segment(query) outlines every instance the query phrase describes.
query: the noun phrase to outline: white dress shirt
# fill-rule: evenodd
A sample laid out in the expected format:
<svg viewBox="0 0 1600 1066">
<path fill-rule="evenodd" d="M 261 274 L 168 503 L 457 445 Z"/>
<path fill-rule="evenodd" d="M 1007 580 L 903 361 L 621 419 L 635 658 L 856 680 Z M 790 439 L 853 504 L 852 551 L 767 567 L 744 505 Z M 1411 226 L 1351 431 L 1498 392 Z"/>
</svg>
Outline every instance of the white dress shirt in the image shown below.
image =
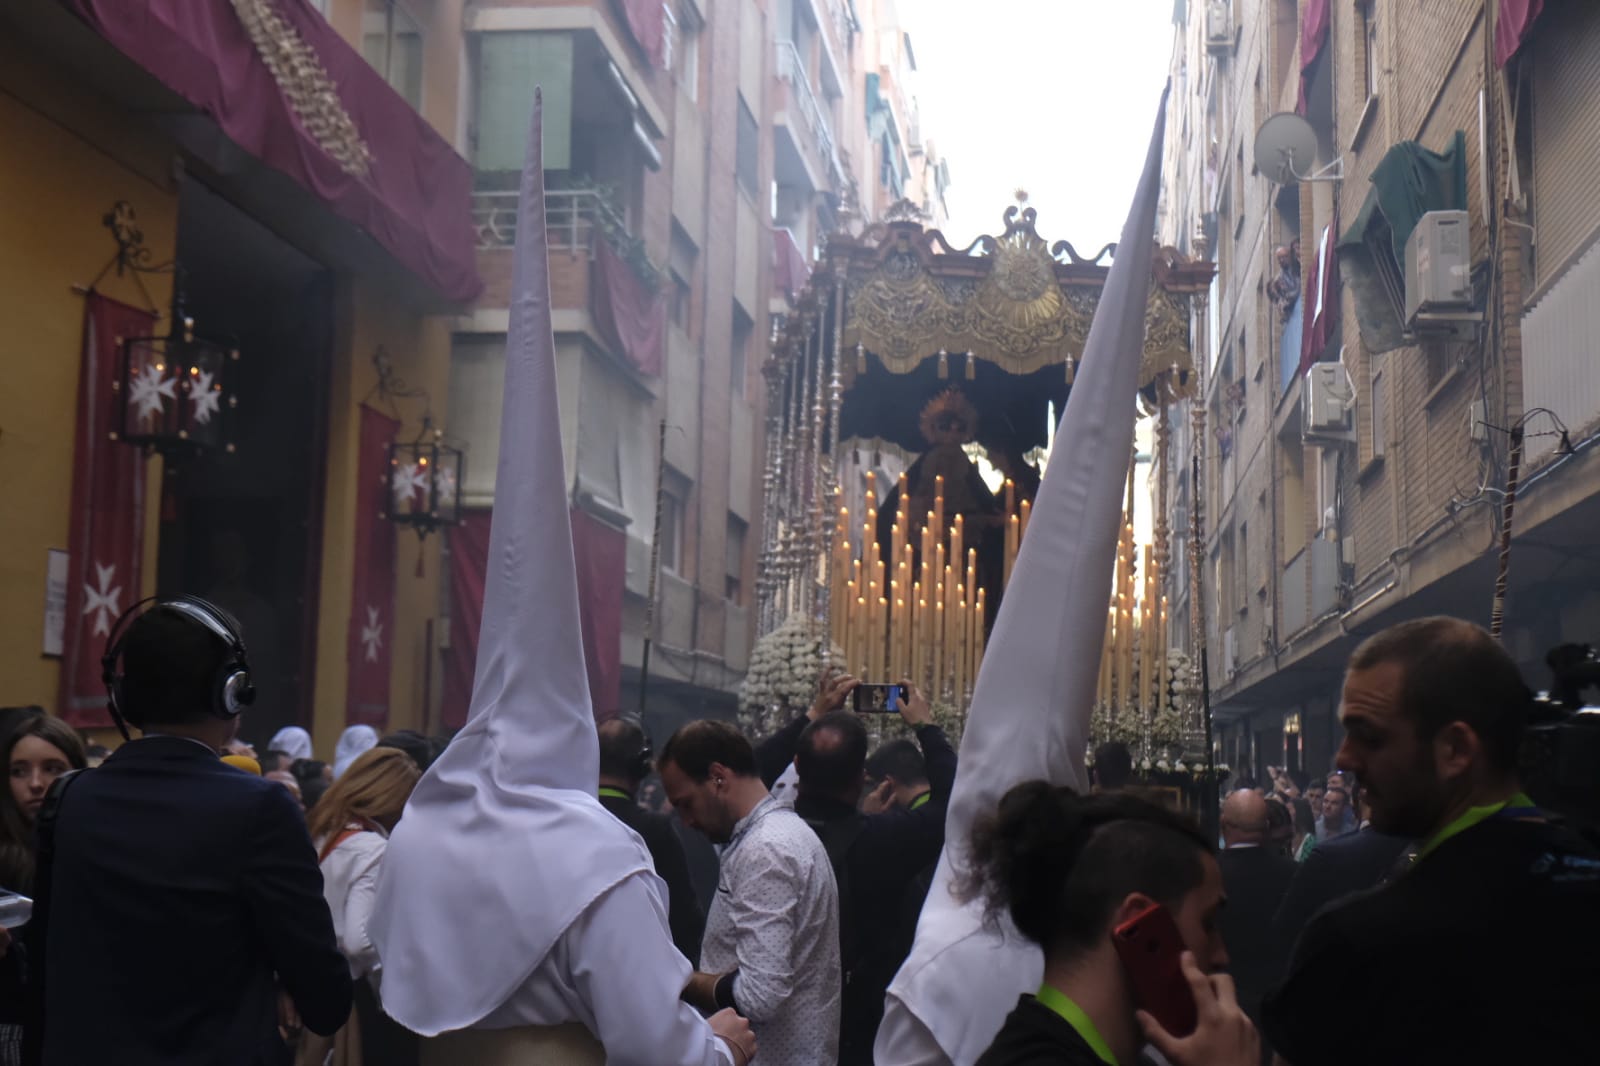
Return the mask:
<svg viewBox="0 0 1600 1066">
<path fill-rule="evenodd" d="M 607 1066 L 732 1066 L 733 1054 L 696 1011 L 679 999 L 693 969 L 671 944 L 663 884 L 655 874 L 634 873 L 599 898 L 569 926 L 512 997 L 473 1028 L 504 1029 L 522 1026 L 553 1026 L 576 1021 L 586 1026 L 605 1048 Z M 767 1063 L 764 1044 L 758 1053 Z"/>
<path fill-rule="evenodd" d="M 819 837 L 791 808 L 769 795 L 738 823 L 723 854 L 718 887 L 707 918 L 700 969 L 711 974 L 738 970 L 732 993 L 740 1012 L 749 1019 L 758 1041 L 760 1066 L 833 1066 L 837 1062 L 841 982 L 839 906 L 833 871 Z"/>
<path fill-rule="evenodd" d="M 382 832 L 358 826 L 349 826 L 360 830 L 338 844 L 320 863 L 325 898 L 331 911 L 338 947 L 349 962 L 352 979 L 368 975 L 376 988 L 379 976 L 379 958 L 367 931 L 387 840 Z M 327 841 L 317 841 L 319 850 Z"/>
</svg>

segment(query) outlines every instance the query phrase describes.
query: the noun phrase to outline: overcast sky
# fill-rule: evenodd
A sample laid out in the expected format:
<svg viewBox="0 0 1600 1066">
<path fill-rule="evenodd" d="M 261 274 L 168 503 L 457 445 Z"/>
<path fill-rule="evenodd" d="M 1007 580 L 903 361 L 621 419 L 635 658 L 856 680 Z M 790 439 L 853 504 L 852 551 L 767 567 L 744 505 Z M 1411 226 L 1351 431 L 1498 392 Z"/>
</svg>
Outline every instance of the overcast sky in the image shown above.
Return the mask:
<svg viewBox="0 0 1600 1066">
<path fill-rule="evenodd" d="M 959 247 L 983 233 L 997 233 L 1016 188 L 1027 189 L 1044 239 L 1069 241 L 1085 256 L 1119 237 L 1152 129 L 1173 43 L 1172 0 L 898 0 L 899 13 L 911 32 L 919 73 L 916 87 L 924 135 L 933 139 L 952 170 L 948 238 Z"/>
<path fill-rule="evenodd" d="M 898 10 L 911 35 L 918 67 L 916 87 L 924 135 L 934 140 L 951 169 L 949 241 L 960 248 L 983 233 L 997 234 L 1018 187 L 1027 190 L 1041 236 L 1051 242 L 1068 239 L 1084 257 L 1117 240 L 1132 199 L 1150 137 L 1173 46 L 1172 0 L 898 0 Z M 1150 542 L 1151 511 L 1147 487 L 1136 494 L 1136 536 L 1141 543 Z M 1151 425 L 1140 425 L 1140 448 L 1150 449 Z M 1142 484 L 1149 467 L 1141 463 L 1139 477 Z"/>
</svg>

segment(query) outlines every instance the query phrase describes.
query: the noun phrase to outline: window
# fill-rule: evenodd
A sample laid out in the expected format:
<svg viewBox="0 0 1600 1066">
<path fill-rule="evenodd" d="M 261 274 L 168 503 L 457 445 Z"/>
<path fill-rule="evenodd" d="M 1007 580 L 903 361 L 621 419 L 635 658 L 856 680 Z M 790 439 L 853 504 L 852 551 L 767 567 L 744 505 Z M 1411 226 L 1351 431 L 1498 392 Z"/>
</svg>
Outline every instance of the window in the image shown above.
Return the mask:
<svg viewBox="0 0 1600 1066">
<path fill-rule="evenodd" d="M 702 27 L 692 8 L 686 7 L 680 12 L 675 12 L 673 2 L 663 3 L 664 33 L 663 66 L 672 72 L 673 78 L 688 99 L 694 101 L 698 99 L 700 68 L 699 43 Z"/>
<path fill-rule="evenodd" d="M 726 556 L 726 600 L 736 606 L 743 606 L 743 589 L 742 578 L 747 529 L 747 522 L 730 512 L 727 519 Z"/>
<path fill-rule="evenodd" d="M 673 270 L 671 276 L 672 285 L 671 292 L 671 321 L 675 327 L 687 334 L 690 320 L 690 306 L 692 294 L 690 283 Z"/>
<path fill-rule="evenodd" d="M 749 351 L 754 331 L 754 323 L 739 306 L 735 305 L 733 309 L 733 323 L 730 356 L 730 391 L 733 398 L 742 399 L 746 396 L 746 380 L 748 376 Z"/>
<path fill-rule="evenodd" d="M 1386 401 L 1383 376 L 1383 371 L 1375 371 L 1371 378 L 1371 457 L 1376 458 L 1382 457 L 1385 451 L 1386 431 Z"/>
<path fill-rule="evenodd" d="M 689 481 L 674 471 L 664 470 L 661 490 L 660 539 L 659 562 L 661 569 L 667 572 L 681 575 L 683 571 L 682 547 L 685 504 L 689 489 Z"/>
<path fill-rule="evenodd" d="M 741 188 L 753 199 L 757 196 L 759 163 L 759 128 L 755 118 L 741 95 L 738 102 L 736 153 L 736 177 Z"/>
<path fill-rule="evenodd" d="M 497 31 L 477 34 L 472 149 L 480 189 L 515 190 L 525 155 L 534 90 L 537 85 L 543 89 L 543 159 L 546 172 L 573 169 L 573 120 L 574 41 L 571 34 Z M 589 170 L 592 161 L 584 160 L 582 166 Z"/>
<path fill-rule="evenodd" d="M 1365 81 L 1366 97 L 1371 100 L 1378 95 L 1378 75 L 1379 71 L 1377 33 L 1377 16 L 1375 0 L 1365 0 L 1357 6 L 1359 32 L 1361 33 L 1360 52 Z"/>
<path fill-rule="evenodd" d="M 1248 612 L 1251 580 L 1248 523 L 1240 523 L 1237 542 L 1237 570 L 1239 585 L 1237 595 L 1238 609 L 1241 614 Z"/>
<path fill-rule="evenodd" d="M 421 25 L 399 0 L 366 0 L 362 28 L 362 55 L 412 107 L 420 110 L 422 83 L 422 62 L 423 54 Z"/>
</svg>

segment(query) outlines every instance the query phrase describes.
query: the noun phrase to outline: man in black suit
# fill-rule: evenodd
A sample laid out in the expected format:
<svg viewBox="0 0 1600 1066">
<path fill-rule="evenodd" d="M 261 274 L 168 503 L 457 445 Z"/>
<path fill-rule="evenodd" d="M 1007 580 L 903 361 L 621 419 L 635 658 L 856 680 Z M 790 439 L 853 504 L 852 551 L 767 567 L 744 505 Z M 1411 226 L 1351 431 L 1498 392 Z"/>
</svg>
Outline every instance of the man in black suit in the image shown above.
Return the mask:
<svg viewBox="0 0 1600 1066">
<path fill-rule="evenodd" d="M 914 686 L 906 685 L 909 696 L 897 709 L 921 746 L 929 791 L 906 788 L 907 806 L 893 805 L 901 782 L 887 775 L 866 796 L 868 736 L 858 714 L 839 710 L 858 683 L 852 676 L 825 676 L 812 709 L 757 748 L 757 761 L 764 780 L 775 779 L 792 759 L 799 777 L 795 810 L 817 833 L 828 852 L 838 886 L 841 911 L 841 958 L 846 974 L 841 1003 L 840 1066 L 869 1065 L 887 987 L 904 959 L 899 933 L 901 910 L 914 880 L 937 860 L 943 845 L 945 816 L 957 769 L 957 755 L 940 727 L 934 724 L 927 700 Z"/>
<path fill-rule="evenodd" d="M 669 926 L 675 947 L 694 965 L 698 965 L 705 918 L 694 890 L 684 848 L 668 816 L 647 812 L 636 803 L 639 786 L 651 770 L 651 751 L 646 734 L 636 721 L 623 715 L 601 723 L 598 728 L 600 753 L 599 772 L 599 799 L 604 807 L 643 838 L 658 874 L 667 885 L 669 900 Z"/>
<path fill-rule="evenodd" d="M 115 627 L 107 657 L 113 710 L 145 733 L 111 755 L 101 767 L 64 781 L 52 837 L 42 963 L 30 952 L 43 993 L 42 1059 L 46 1066 L 224 1064 L 247 1066 L 286 1063 L 289 1055 L 281 1032 L 302 1023 L 318 1034 L 334 1034 L 350 1016 L 352 988 L 348 965 L 338 949 L 316 857 L 298 804 L 282 786 L 223 764 L 216 753 L 236 733 L 238 711 L 253 698 L 244 651 L 230 618 L 202 600 L 160 600 L 126 626 Z"/>
<path fill-rule="evenodd" d="M 1273 921 L 1273 931 L 1286 961 L 1295 941 L 1314 915 L 1327 905 L 1354 893 L 1376 887 L 1394 870 L 1409 842 L 1404 838 L 1379 832 L 1370 825 L 1371 807 L 1364 792 L 1358 791 L 1356 804 L 1360 819 L 1359 830 L 1317 844 L 1297 870 Z"/>
<path fill-rule="evenodd" d="M 1219 925 L 1228 950 L 1239 1003 L 1253 1021 L 1259 1016 L 1260 1000 L 1281 975 L 1284 957 L 1271 929 L 1271 921 L 1295 873 L 1294 861 L 1265 845 L 1269 824 L 1268 801 L 1256 790 L 1238 790 L 1229 795 L 1222 806 L 1221 821 L 1224 848 L 1217 856 L 1227 902 L 1219 915 Z"/>
<path fill-rule="evenodd" d="M 1518 769 L 1524 725 L 1532 711 L 1532 697 L 1509 653 L 1489 631 L 1459 619 L 1436 617 L 1403 622 L 1370 638 L 1355 651 L 1348 665 L 1339 712 L 1345 735 L 1336 760 L 1369 794 L 1373 825 L 1380 831 L 1420 841 L 1411 865 L 1378 890 L 1355 894 L 1317 913 L 1298 940 L 1285 982 L 1263 1004 L 1263 1031 L 1277 1054 L 1295 1066 L 1407 1063 L 1557 1063 L 1593 1061 L 1600 1042 L 1600 882 L 1600 849 L 1545 814 L 1521 788 Z M 1337 1003 L 1343 1024 L 1329 1022 L 1328 1005 Z"/>
</svg>

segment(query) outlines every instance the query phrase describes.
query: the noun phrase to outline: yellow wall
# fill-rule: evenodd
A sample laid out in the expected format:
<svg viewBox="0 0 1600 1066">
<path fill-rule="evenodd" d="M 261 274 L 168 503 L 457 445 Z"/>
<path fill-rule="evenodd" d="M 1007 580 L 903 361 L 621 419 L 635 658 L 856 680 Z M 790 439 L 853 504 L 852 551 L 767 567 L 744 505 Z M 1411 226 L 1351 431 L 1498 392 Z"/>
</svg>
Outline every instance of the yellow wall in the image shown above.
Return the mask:
<svg viewBox="0 0 1600 1066">
<path fill-rule="evenodd" d="M 346 721 L 347 641 L 355 560 L 362 547 L 354 542 L 360 404 L 377 380 L 371 357 L 380 344 L 388 352 L 398 378 L 429 393 L 436 424 L 441 424 L 447 411 L 450 334 L 447 319 L 424 317 L 364 279 L 345 277 L 340 283 L 338 336 L 331 385 L 313 735 L 318 754 L 330 755 Z M 438 617 L 441 564 L 437 534 L 422 544 L 422 576 L 417 576 L 419 545 L 414 534 L 402 530 L 398 540 L 396 630 L 392 650 L 390 729 L 423 728 L 426 668 L 432 652 L 426 641 L 427 622 Z M 421 400 L 396 400 L 403 440 L 416 435 L 424 412 Z M 433 657 L 434 689 L 440 665 Z"/>
<path fill-rule="evenodd" d="M 175 247 L 177 203 L 169 142 L 142 131 L 17 46 L 0 37 L 0 140 L 7 158 L 0 168 L 0 308 L 4 308 L 8 337 L 0 352 L 0 643 L 0 704 L 35 703 L 54 709 L 59 696 L 59 661 L 41 655 L 47 550 L 67 548 L 84 303 L 72 286 L 88 284 L 116 249 L 101 219 L 116 200 L 132 203 L 155 262 L 170 260 Z M 150 468 L 143 588 L 153 588 L 160 464 L 154 461 Z M 130 278 L 117 278 L 114 271 L 98 287 L 108 295 L 136 305 L 147 301 Z M 170 298 L 170 277 L 155 275 L 144 278 L 151 303 L 164 308 Z"/>
</svg>

